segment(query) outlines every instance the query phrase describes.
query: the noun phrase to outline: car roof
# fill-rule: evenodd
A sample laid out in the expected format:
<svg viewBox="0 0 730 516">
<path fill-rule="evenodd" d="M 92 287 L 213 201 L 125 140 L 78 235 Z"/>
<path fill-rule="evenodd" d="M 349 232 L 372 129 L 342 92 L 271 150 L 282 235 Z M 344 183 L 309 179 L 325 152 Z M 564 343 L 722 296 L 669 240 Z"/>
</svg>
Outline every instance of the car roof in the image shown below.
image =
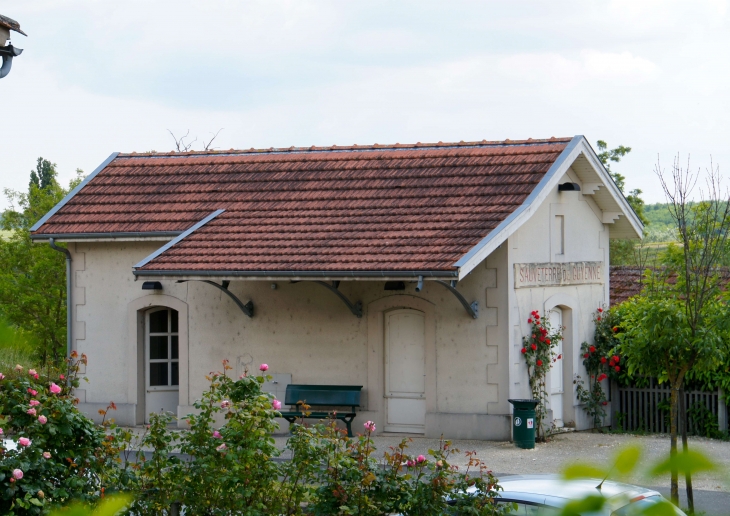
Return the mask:
<svg viewBox="0 0 730 516">
<path fill-rule="evenodd" d="M 593 494 L 601 494 L 608 499 L 619 496 L 631 498 L 641 495 L 646 496 L 659 495 L 658 492 L 638 486 L 608 480 L 604 481 L 599 492 L 597 486 L 602 482 L 599 478 L 566 480 L 557 475 L 515 475 L 500 477 L 499 484 L 504 489 L 500 493 L 501 498 L 511 498 L 519 494 L 529 494 L 532 500 L 535 495 L 554 498 L 572 499 L 581 498 Z"/>
</svg>

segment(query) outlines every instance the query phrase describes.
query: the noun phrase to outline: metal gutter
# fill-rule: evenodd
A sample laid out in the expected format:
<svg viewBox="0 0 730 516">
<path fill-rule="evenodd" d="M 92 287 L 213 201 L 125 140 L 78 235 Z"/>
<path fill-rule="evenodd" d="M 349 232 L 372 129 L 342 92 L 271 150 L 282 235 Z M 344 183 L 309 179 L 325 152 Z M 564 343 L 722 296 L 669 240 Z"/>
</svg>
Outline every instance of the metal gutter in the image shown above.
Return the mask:
<svg viewBox="0 0 730 516">
<path fill-rule="evenodd" d="M 206 224 L 224 212 L 224 209 L 220 209 L 215 211 L 200 221 L 154 252 L 132 267 L 135 269 L 142 267 L 163 253 Z"/>
<path fill-rule="evenodd" d="M 72 328 L 73 314 L 72 291 L 72 259 L 70 251 L 68 249 L 57 246 L 53 238 L 49 238 L 49 243 L 50 247 L 55 250 L 66 255 L 66 288 L 67 330 L 67 358 L 70 359 L 72 351 Z"/>
<path fill-rule="evenodd" d="M 119 155 L 119 152 L 114 152 L 78 185 L 44 216 L 30 228 L 30 232 L 36 231 L 38 229 L 51 217 L 70 201 L 73 197 L 113 160 Z"/>
<path fill-rule="evenodd" d="M 283 278 L 300 277 L 307 277 L 326 278 L 333 277 L 354 278 L 377 278 L 410 277 L 417 278 L 421 276 L 425 278 L 458 278 L 458 271 L 219 271 L 197 270 L 134 270 L 133 275 L 138 276 L 189 276 L 212 277 L 279 277 Z"/>
<path fill-rule="evenodd" d="M 68 233 L 46 234 L 35 234 L 30 236 L 31 240 L 43 240 L 54 239 L 58 240 L 63 239 L 98 239 L 125 238 L 156 238 L 165 237 L 174 238 L 181 235 L 182 231 L 155 231 L 153 232 L 120 232 L 98 233 Z"/>
</svg>

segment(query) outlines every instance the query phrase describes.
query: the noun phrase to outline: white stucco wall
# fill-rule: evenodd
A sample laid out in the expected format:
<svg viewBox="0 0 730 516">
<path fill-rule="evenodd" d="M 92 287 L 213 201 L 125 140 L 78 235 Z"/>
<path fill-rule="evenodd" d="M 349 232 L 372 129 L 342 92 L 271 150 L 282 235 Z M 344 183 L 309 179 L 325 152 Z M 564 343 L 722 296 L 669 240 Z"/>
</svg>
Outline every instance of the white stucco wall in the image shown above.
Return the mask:
<svg viewBox="0 0 730 516">
<path fill-rule="evenodd" d="M 591 424 L 579 406 L 575 396 L 574 375 L 579 374 L 585 381 L 586 375 L 580 354 L 581 342 L 592 342 L 594 330 L 592 317 L 595 310 L 608 304 L 609 298 L 608 266 L 609 228 L 600 220 L 600 212 L 590 197 L 579 192 L 560 192 L 556 190 L 551 194 L 528 222 L 509 238 L 509 285 L 514 287 L 514 263 L 532 263 L 604 261 L 604 283 L 554 287 L 510 289 L 509 304 L 511 309 L 510 356 L 510 398 L 530 397 L 526 364 L 520 352 L 522 340 L 531 330 L 527 320 L 533 310 L 539 310 L 543 315 L 556 305 L 563 310 L 564 323 L 567 327 L 564 334 L 564 370 L 563 381 L 566 394 L 563 399 L 564 421 L 569 424 L 574 423 L 578 429 L 590 428 Z M 564 216 L 564 253 L 560 256 L 557 252 L 559 238 L 554 221 L 556 215 Z M 562 180 L 566 181 L 577 181 L 570 171 Z"/>
</svg>

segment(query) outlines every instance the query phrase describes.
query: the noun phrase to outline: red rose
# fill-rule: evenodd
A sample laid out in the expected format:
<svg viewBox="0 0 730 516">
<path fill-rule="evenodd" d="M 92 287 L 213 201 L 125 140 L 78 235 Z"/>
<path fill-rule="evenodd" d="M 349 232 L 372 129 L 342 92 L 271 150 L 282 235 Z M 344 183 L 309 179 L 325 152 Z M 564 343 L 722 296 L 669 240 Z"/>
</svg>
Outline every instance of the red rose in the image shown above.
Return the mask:
<svg viewBox="0 0 730 516">
<path fill-rule="evenodd" d="M 607 362 L 607 361 L 606 357 L 601 357 L 601 363 L 604 364 Z"/>
<path fill-rule="evenodd" d="M 589 353 L 585 353 L 584 356 L 584 358 L 589 358 Z"/>
<path fill-rule="evenodd" d="M 528 324 L 531 324 L 533 322 L 531 318 L 527 318 L 529 319 L 527 320 Z"/>
<path fill-rule="evenodd" d="M 546 344 L 549 345 L 551 344 L 551 340 L 550 339 L 546 339 Z"/>
<path fill-rule="evenodd" d="M 559 355 L 558 355 L 557 359 L 562 359 L 562 354 L 561 354 Z"/>
<path fill-rule="evenodd" d="M 539 320 L 540 318 L 539 314 L 536 313 L 534 317 Z"/>
<path fill-rule="evenodd" d="M 521 353 L 524 354 L 527 352 L 526 348 L 523 347 L 521 350 Z"/>
<path fill-rule="evenodd" d="M 542 366 L 543 364 L 542 360 L 538 359 L 536 363 L 537 365 L 538 366 Z"/>
<path fill-rule="evenodd" d="M 601 321 L 601 317 L 597 317 L 597 321 Z"/>
<path fill-rule="evenodd" d="M 593 353 L 597 350 L 596 349 L 595 346 L 591 345 L 589 349 L 590 352 Z"/>
<path fill-rule="evenodd" d="M 616 326 L 612 328 L 612 329 L 614 333 L 618 332 L 618 327 Z"/>
<path fill-rule="evenodd" d="M 607 378 L 607 376 L 603 373 L 598 376 L 597 381 L 600 382 Z"/>
<path fill-rule="evenodd" d="M 597 310 L 599 313 L 602 313 L 603 309 L 599 307 Z"/>
<path fill-rule="evenodd" d="M 531 344 L 531 348 L 534 352 L 537 348 L 536 344 L 532 343 L 534 344 Z"/>
<path fill-rule="evenodd" d="M 612 358 L 615 363 L 619 363 L 620 361 L 620 357 L 618 356 L 613 356 Z"/>
<path fill-rule="evenodd" d="M 546 340 L 544 336 L 541 336 L 539 339 L 540 342 L 545 342 L 545 340 Z"/>
<path fill-rule="evenodd" d="M 615 366 L 615 370 L 616 372 L 620 372 L 621 368 L 619 366 Z"/>
<path fill-rule="evenodd" d="M 532 334 L 532 338 L 535 339 L 536 337 L 536 335 L 534 334 Z"/>
<path fill-rule="evenodd" d="M 608 403 L 607 401 L 603 401 L 602 404 L 603 405 L 605 406 L 609 404 Z"/>
</svg>

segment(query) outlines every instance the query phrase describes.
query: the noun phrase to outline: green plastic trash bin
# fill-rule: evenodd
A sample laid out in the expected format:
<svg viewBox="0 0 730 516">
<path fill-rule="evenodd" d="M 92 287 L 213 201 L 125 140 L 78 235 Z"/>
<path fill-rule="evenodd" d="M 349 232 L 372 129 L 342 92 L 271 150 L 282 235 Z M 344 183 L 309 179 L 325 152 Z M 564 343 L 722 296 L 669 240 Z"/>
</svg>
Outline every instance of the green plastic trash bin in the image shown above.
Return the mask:
<svg viewBox="0 0 730 516">
<path fill-rule="evenodd" d="M 535 409 L 539 401 L 532 399 L 510 399 L 508 400 L 513 406 L 513 441 L 517 447 L 525 449 L 533 449 L 535 446 L 535 441 L 536 437 L 535 432 Z"/>
</svg>

